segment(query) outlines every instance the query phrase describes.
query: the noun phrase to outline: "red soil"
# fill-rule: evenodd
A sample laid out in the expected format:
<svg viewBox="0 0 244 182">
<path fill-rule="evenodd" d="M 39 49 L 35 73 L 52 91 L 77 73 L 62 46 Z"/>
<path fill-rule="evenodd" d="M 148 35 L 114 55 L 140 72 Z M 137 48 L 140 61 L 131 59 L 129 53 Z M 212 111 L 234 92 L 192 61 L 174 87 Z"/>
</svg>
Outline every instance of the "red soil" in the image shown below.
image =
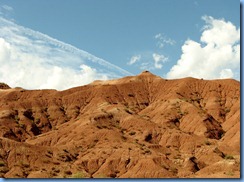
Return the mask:
<svg viewBox="0 0 244 182">
<path fill-rule="evenodd" d="M 144 72 L 137 76 L 108 81 L 97 81 L 85 86 L 73 88 L 65 91 L 12 89 L 5 84 L 0 84 L 0 176 L 6 178 L 54 178 L 77 177 L 99 178 L 103 177 L 122 178 L 240 178 L 240 82 L 231 79 L 219 80 L 200 80 L 192 78 L 169 80 L 163 79 L 148 72 Z"/>
</svg>

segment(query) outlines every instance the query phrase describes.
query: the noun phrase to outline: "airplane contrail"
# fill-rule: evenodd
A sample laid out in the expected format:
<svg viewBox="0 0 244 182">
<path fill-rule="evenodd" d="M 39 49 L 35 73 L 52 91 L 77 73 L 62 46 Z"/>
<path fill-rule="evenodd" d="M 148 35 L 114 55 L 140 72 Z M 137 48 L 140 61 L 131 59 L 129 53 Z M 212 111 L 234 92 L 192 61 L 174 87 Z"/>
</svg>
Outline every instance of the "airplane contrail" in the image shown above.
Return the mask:
<svg viewBox="0 0 244 182">
<path fill-rule="evenodd" d="M 79 56 L 84 57 L 88 60 L 99 64 L 108 68 L 114 71 L 115 70 L 119 71 L 123 76 L 133 75 L 133 74 L 109 62 L 95 56 L 89 53 L 74 46 L 67 43 L 65 43 L 49 36 L 38 31 L 35 31 L 29 28 L 28 28 L 18 25 L 15 23 L 4 18 L 0 17 L 0 21 L 4 23 L 12 26 L 17 28 L 19 30 L 25 35 L 37 38 L 37 39 L 46 41 L 48 43 L 54 46 L 60 47 L 60 48 L 70 52 Z"/>
</svg>

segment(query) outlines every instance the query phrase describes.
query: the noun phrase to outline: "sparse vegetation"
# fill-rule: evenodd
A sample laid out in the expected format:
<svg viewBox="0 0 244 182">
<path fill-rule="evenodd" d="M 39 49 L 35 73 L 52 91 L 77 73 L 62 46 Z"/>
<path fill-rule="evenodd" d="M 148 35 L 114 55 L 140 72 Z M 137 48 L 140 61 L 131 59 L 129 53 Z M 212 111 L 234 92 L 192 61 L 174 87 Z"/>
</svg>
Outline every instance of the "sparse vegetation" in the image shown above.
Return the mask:
<svg viewBox="0 0 244 182">
<path fill-rule="evenodd" d="M 85 178 L 87 176 L 82 172 L 78 172 L 74 174 L 70 177 L 73 178 Z"/>
<path fill-rule="evenodd" d="M 50 160 L 48 159 L 43 159 L 43 163 L 47 163 L 46 164 L 50 163 Z"/>
<path fill-rule="evenodd" d="M 94 142 L 88 145 L 88 149 L 90 149 L 96 146 L 96 142 Z"/>
<path fill-rule="evenodd" d="M 233 171 L 229 171 L 225 173 L 225 174 L 229 176 L 233 176 L 234 175 Z"/>
<path fill-rule="evenodd" d="M 179 154 L 173 157 L 175 159 L 181 159 L 181 155 Z"/>
<path fill-rule="evenodd" d="M 230 108 L 225 108 L 225 113 L 229 113 L 230 112 Z"/>
<path fill-rule="evenodd" d="M 108 176 L 104 175 L 106 174 L 101 173 L 96 176 L 94 177 L 97 178 L 108 178 Z"/>
<path fill-rule="evenodd" d="M 10 168 L 1 166 L 0 171 L 0 173 L 6 173 L 10 170 L 8 169 Z"/>
<path fill-rule="evenodd" d="M 54 161 L 53 164 L 56 165 L 60 165 L 60 162 L 56 161 Z"/>
<path fill-rule="evenodd" d="M 174 167 L 170 167 L 172 168 L 169 168 L 169 172 L 170 171 L 176 174 L 177 172 L 178 174 L 178 169 Z"/>
<path fill-rule="evenodd" d="M 47 153 L 52 155 L 54 153 L 50 150 L 47 150 Z"/>
<path fill-rule="evenodd" d="M 224 158 L 228 160 L 231 160 L 235 158 L 231 155 L 225 155 L 225 157 Z"/>
<path fill-rule="evenodd" d="M 18 115 L 15 115 L 14 118 L 17 123 L 18 123 L 20 119 Z"/>
<path fill-rule="evenodd" d="M 135 95 L 131 93 L 129 93 L 128 96 L 130 97 L 134 97 Z"/>
<path fill-rule="evenodd" d="M 133 114 L 130 110 L 129 108 L 126 108 L 124 109 L 126 113 L 127 112 L 129 114 Z"/>
<path fill-rule="evenodd" d="M 20 123 L 17 125 L 21 128 L 25 128 L 25 124 Z"/>
<path fill-rule="evenodd" d="M 132 131 L 128 134 L 131 135 L 135 135 L 137 133 L 134 131 Z"/>
<path fill-rule="evenodd" d="M 63 172 L 67 175 L 72 175 L 72 172 L 69 170 L 67 170 Z"/>
<path fill-rule="evenodd" d="M 205 143 L 207 145 L 211 145 L 211 142 L 208 140 L 206 140 Z"/>
<path fill-rule="evenodd" d="M 4 161 L 0 161 L 0 166 L 5 166 L 5 162 Z"/>
<path fill-rule="evenodd" d="M 145 154 L 151 154 L 151 151 L 149 149 L 145 149 L 144 153 L 145 151 Z"/>
<path fill-rule="evenodd" d="M 38 124 L 40 123 L 40 118 L 35 118 L 35 123 Z"/>
<path fill-rule="evenodd" d="M 123 136 L 122 135 L 122 140 L 125 141 L 127 140 L 127 137 Z"/>
<path fill-rule="evenodd" d="M 27 162 L 20 161 L 19 164 L 23 167 L 27 168 L 30 167 L 30 164 L 26 163 Z"/>
</svg>

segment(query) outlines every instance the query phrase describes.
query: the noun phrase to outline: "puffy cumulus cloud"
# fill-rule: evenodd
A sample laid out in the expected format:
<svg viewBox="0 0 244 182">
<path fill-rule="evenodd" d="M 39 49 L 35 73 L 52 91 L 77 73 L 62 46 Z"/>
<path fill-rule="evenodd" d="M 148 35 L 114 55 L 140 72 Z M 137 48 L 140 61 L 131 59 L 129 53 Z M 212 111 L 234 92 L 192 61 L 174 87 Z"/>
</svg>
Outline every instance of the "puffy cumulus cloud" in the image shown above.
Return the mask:
<svg viewBox="0 0 244 182">
<path fill-rule="evenodd" d="M 108 76 L 104 75 L 100 75 L 98 79 L 98 75 L 97 70 L 86 65 L 80 65 L 80 70 L 81 71 L 77 72 L 71 69 L 55 66 L 48 70 L 45 70 L 48 75 L 48 76 L 45 80 L 47 81 L 45 82 L 40 82 L 43 83 L 40 88 L 50 88 L 54 87 L 60 89 L 72 87 L 79 85 L 82 85 L 87 84 L 93 81 L 96 79 L 106 80 Z M 37 80 L 39 78 L 41 78 L 37 76 Z"/>
<path fill-rule="evenodd" d="M 59 41 L 39 32 L 20 26 L 11 21 L 0 17 L 0 82 L 4 82 L 8 84 L 12 87 L 16 87 L 19 86 L 28 89 L 56 89 L 61 90 L 90 83 L 94 80 L 104 80 L 132 74 L 104 60 L 68 44 Z"/>
<path fill-rule="evenodd" d="M 132 56 L 130 60 L 127 64 L 130 65 L 132 65 L 141 59 L 141 55 L 134 55 L 136 56 Z"/>
<path fill-rule="evenodd" d="M 10 52 L 10 47 L 9 43 L 8 43 L 2 38 L 0 38 L 0 62 L 5 60 L 9 60 Z"/>
<path fill-rule="evenodd" d="M 163 55 L 158 54 L 154 53 L 153 52 L 152 57 L 153 55 L 154 65 L 156 69 L 160 69 L 164 66 L 160 63 L 164 63 L 169 59 Z"/>
<path fill-rule="evenodd" d="M 40 56 L 27 54 L 20 52 L 3 39 L 1 37 L 0 42 L 0 61 L 1 65 L 0 70 L 0 75 L 1 81 L 8 83 L 11 86 L 20 86 L 26 88 L 33 88 L 37 89 L 54 88 L 60 90 L 80 85 L 88 84 L 89 83 L 96 79 L 107 79 L 108 77 L 103 74 L 99 74 L 96 69 L 90 67 L 84 64 L 81 64 L 78 70 L 67 67 L 49 64 Z"/>
<path fill-rule="evenodd" d="M 224 69 L 222 70 L 221 70 L 220 74 L 220 78 L 232 78 L 234 75 L 231 69 Z"/>
<path fill-rule="evenodd" d="M 231 22 L 227 22 L 224 20 L 220 20 L 212 18 L 214 17 L 208 16 L 203 16 L 202 18 L 206 23 L 204 30 L 201 37 L 201 41 L 207 44 L 213 44 L 219 47 L 226 45 L 232 45 L 239 41 L 240 39 L 240 29 L 237 29 Z"/>
<path fill-rule="evenodd" d="M 215 19 L 209 16 L 204 16 L 202 19 L 205 21 L 206 25 L 204 28 L 200 39 L 200 43 L 192 40 L 187 40 L 182 47 L 182 54 L 176 65 L 175 64 L 167 74 L 167 78 L 179 78 L 191 76 L 197 78 L 213 79 L 222 78 L 234 78 L 239 79 L 240 69 L 240 28 L 235 27 L 231 22 L 228 22 L 223 19 Z"/>
</svg>

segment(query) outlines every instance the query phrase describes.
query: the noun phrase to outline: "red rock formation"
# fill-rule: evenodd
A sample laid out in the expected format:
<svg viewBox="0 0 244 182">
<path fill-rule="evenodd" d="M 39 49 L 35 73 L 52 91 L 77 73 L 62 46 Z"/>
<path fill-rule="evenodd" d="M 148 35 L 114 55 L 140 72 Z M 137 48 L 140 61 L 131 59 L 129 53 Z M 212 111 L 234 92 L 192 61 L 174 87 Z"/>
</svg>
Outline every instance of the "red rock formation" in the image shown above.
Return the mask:
<svg viewBox="0 0 244 182">
<path fill-rule="evenodd" d="M 90 177 L 135 178 L 223 178 L 240 177 L 240 82 L 233 80 L 200 80 L 192 78 L 169 80 L 163 79 L 148 72 L 144 72 L 137 76 L 126 77 L 118 80 L 102 81 L 96 81 L 88 85 L 63 91 L 49 90 L 38 90 L 8 89 L 0 92 L 0 176 L 7 178 L 19 177 L 38 178 Z"/>
</svg>

